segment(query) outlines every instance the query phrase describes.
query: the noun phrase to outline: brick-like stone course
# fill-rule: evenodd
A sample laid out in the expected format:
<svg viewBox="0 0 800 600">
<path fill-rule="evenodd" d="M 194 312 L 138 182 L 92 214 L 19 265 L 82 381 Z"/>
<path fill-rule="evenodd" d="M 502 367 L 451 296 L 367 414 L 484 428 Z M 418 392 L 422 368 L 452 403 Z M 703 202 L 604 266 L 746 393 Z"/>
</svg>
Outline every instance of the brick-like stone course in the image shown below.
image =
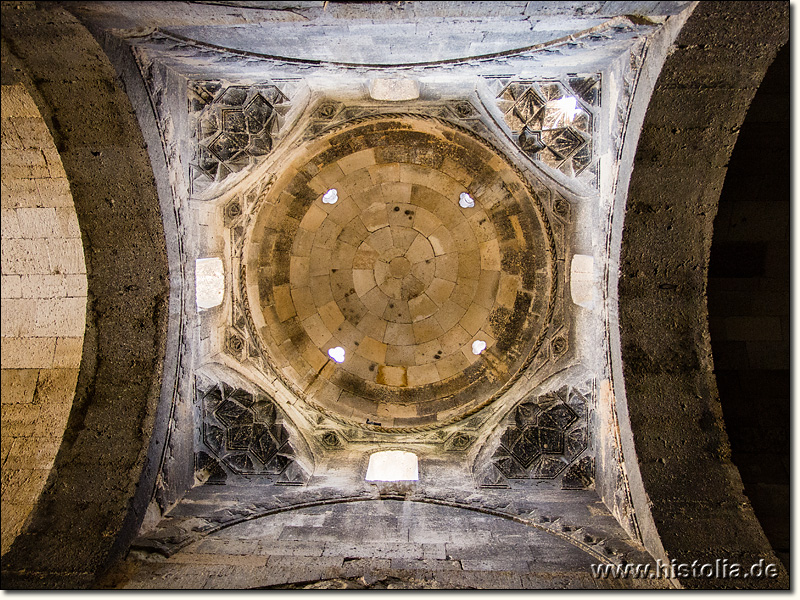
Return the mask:
<svg viewBox="0 0 800 600">
<path fill-rule="evenodd" d="M 81 235 L 67 180 L 52 138 L 32 99 L 22 85 L 2 85 L 2 440 L 2 553 L 6 553 L 37 499 L 56 457 L 72 403 L 81 357 L 86 318 L 87 282 Z"/>
</svg>

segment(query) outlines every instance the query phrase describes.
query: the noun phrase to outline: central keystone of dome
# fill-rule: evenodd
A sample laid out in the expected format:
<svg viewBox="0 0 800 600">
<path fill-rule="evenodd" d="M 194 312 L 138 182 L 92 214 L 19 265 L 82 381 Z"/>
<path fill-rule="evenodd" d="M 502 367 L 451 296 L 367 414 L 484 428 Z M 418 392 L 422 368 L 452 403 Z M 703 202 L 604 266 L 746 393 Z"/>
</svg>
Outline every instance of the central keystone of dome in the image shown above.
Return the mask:
<svg viewBox="0 0 800 600">
<path fill-rule="evenodd" d="M 287 387 L 311 407 L 357 426 L 380 424 L 381 428 L 433 427 L 462 418 L 494 401 L 515 381 L 541 344 L 552 284 L 552 258 L 542 208 L 531 188 L 505 159 L 469 133 L 442 122 L 409 118 L 378 118 L 343 128 L 306 146 L 289 160 L 262 204 L 249 238 L 251 250 L 246 258 L 248 302 L 269 363 Z M 339 363 L 330 359 L 331 348 L 343 348 L 344 360 Z M 463 207 L 458 203 L 463 192 L 474 198 L 474 206 Z M 323 203 L 323 194 L 337 190 L 337 203 Z M 486 343 L 485 351 L 473 353 L 474 342 Z"/>
<path fill-rule="evenodd" d="M 393 259 L 392 260 L 389 265 L 392 276 L 398 278 L 403 278 L 411 272 L 411 264 L 407 258 L 401 256 Z"/>
</svg>

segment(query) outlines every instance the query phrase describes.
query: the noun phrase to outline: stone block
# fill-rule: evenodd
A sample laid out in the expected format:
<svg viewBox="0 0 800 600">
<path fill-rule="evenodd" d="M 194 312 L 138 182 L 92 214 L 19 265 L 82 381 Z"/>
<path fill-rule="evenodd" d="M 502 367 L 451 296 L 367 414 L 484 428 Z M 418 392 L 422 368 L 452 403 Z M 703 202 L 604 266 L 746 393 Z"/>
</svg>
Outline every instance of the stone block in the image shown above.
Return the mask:
<svg viewBox="0 0 800 600">
<path fill-rule="evenodd" d="M 52 404 L 65 404 L 70 405 L 73 399 L 79 371 L 76 367 L 71 369 L 54 369 L 40 370 L 36 390 L 36 402 L 43 405 Z"/>
<path fill-rule="evenodd" d="M 55 344 L 55 337 L 43 337 L 39 338 L 27 337 L 2 337 L 3 369 L 50 369 L 53 365 Z"/>
<path fill-rule="evenodd" d="M 437 573 L 436 579 L 441 587 L 451 589 L 519 589 L 522 587 L 520 575 L 517 573 L 490 571 L 471 571 L 464 570 L 460 571 L 442 571 Z"/>
<path fill-rule="evenodd" d="M 338 161 L 339 166 L 346 176 L 357 170 L 376 164 L 374 153 L 374 149 L 370 148 L 349 155 L 343 158 Z"/>
<path fill-rule="evenodd" d="M 291 525 L 284 527 L 279 539 L 281 542 L 286 541 L 298 541 L 313 542 L 317 543 L 326 542 L 327 549 L 327 542 L 337 543 L 341 538 L 342 534 L 339 528 L 326 526 L 319 527 L 305 526 L 295 526 Z"/>
<path fill-rule="evenodd" d="M 48 177 L 49 173 L 44 155 L 39 149 L 23 148 L 14 148 L 2 153 L 0 156 L 4 178 L 34 179 L 41 177 Z"/>
<path fill-rule="evenodd" d="M 391 559 L 391 569 L 412 570 L 447 571 L 460 571 L 462 568 L 461 562 L 457 560 L 425 559 L 418 559 L 414 560 L 406 559 Z"/>
<path fill-rule="evenodd" d="M 54 298 L 52 299 L 38 299 L 30 302 L 35 305 L 36 310 L 35 325 L 35 335 L 39 336 L 66 337 L 78 337 L 83 335 L 86 327 L 86 298 Z"/>
<path fill-rule="evenodd" d="M 52 366 L 56 369 L 75 369 L 79 368 L 82 356 L 83 344 L 83 337 L 59 337 L 56 341 L 54 357 Z"/>
<path fill-rule="evenodd" d="M 3 469 L 3 492 L 2 490 L 4 508 L 7 501 L 11 499 L 14 503 L 27 504 L 31 504 L 35 503 L 49 475 L 49 470 L 28 468 L 24 469 Z"/>
<path fill-rule="evenodd" d="M 3 152 L 10 150 L 23 148 L 23 144 L 16 131 L 11 124 L 9 120 L 4 120 L 2 127 L 0 130 L 0 147 Z"/>
<path fill-rule="evenodd" d="M 215 534 L 216 539 L 257 539 L 260 543 L 259 548 L 254 551 L 260 554 L 269 554 L 267 550 L 271 544 L 276 543 L 283 528 L 283 524 L 268 521 L 264 519 L 258 519 L 251 521 L 246 521 L 237 525 L 223 529 Z"/>
<path fill-rule="evenodd" d="M 40 149 L 51 148 L 55 150 L 53 139 L 43 119 L 38 115 L 35 117 L 12 117 L 8 122 L 22 143 L 22 147 L 28 149 Z"/>
<path fill-rule="evenodd" d="M 227 566 L 208 576 L 202 587 L 206 589 L 251 589 L 284 584 L 289 580 L 290 574 L 282 570 L 273 570 L 264 567 L 246 566 Z"/>
<path fill-rule="evenodd" d="M 61 207 L 74 209 L 74 205 L 70 189 L 69 182 L 63 176 L 58 178 L 44 178 L 36 181 L 38 193 L 38 205 L 46 207 Z"/>
<path fill-rule="evenodd" d="M 230 571 L 230 567 L 207 565 L 167 565 L 163 564 L 151 565 L 143 563 L 137 577 L 123 586 L 127 589 L 199 589 L 204 588 L 208 579 L 226 570 Z"/>
<path fill-rule="evenodd" d="M 41 151 L 45 159 L 50 176 L 56 178 L 61 177 L 65 177 L 65 173 L 60 156 L 54 146 L 52 147 L 43 146 Z"/>
<path fill-rule="evenodd" d="M 433 528 L 427 523 L 412 526 L 409 531 L 409 541 L 413 543 L 440 543 L 438 544 L 449 542 L 458 532 L 450 531 L 448 527 L 437 528 Z"/>
<path fill-rule="evenodd" d="M 18 238 L 23 237 L 19 225 L 17 217 L 17 210 L 4 208 L 3 207 L 0 219 L 0 226 L 2 229 L 2 239 Z"/>
<path fill-rule="evenodd" d="M 202 541 L 196 548 L 195 551 L 202 554 L 235 555 L 239 556 L 250 555 L 257 550 L 259 544 L 257 540 L 251 539 L 237 540 L 210 538 Z M 263 558 L 258 559 L 263 561 Z"/>
<path fill-rule="evenodd" d="M 60 237 L 69 238 L 81 238 L 81 233 L 77 215 L 73 207 L 58 207 L 54 209 L 58 223 L 58 233 Z"/>
<path fill-rule="evenodd" d="M 3 209 L 11 210 L 23 206 L 37 206 L 39 202 L 38 188 L 35 180 L 21 179 L 9 179 L 3 178 L 0 188 L 2 192 L 0 195 L 0 202 Z"/>
<path fill-rule="evenodd" d="M 527 560 L 513 560 L 475 559 L 462 559 L 461 562 L 464 570 L 469 571 L 510 571 L 523 573 L 527 573 L 529 569 Z"/>
<path fill-rule="evenodd" d="M 63 436 L 64 431 L 71 409 L 71 402 L 72 398 L 67 398 L 66 402 L 45 404 L 41 406 L 32 433 L 35 437 L 43 439 L 53 439 L 60 440 Z"/>
<path fill-rule="evenodd" d="M 418 81 L 411 79 L 398 79 L 380 78 L 370 80 L 369 87 L 370 95 L 374 100 L 395 101 L 403 101 L 414 100 L 420 97 L 420 86 Z"/>
<path fill-rule="evenodd" d="M 213 258 L 197 259 L 195 262 L 195 278 L 196 300 L 197 307 L 201 310 L 212 308 L 219 305 L 223 302 L 225 281 L 223 264 L 220 258 L 215 257 Z"/>
<path fill-rule="evenodd" d="M 0 294 L 3 299 L 10 298 L 22 298 L 22 293 L 21 276 L 17 275 L 2 275 L 2 283 L 0 283 Z"/>
<path fill-rule="evenodd" d="M 2 248 L 2 274 L 50 274 L 50 266 L 47 243 L 43 240 L 17 239 L 3 239 Z"/>
<path fill-rule="evenodd" d="M 264 567 L 267 559 L 262 556 L 251 556 L 242 554 L 212 553 L 179 552 L 168 559 L 168 563 L 179 564 L 208 565 L 222 565 Z"/>
<path fill-rule="evenodd" d="M 50 272 L 54 273 L 69 274 L 79 274 L 86 273 L 86 269 L 84 259 L 83 246 L 80 239 L 49 239 L 47 243 L 50 265 Z"/>
<path fill-rule="evenodd" d="M 570 270 L 570 289 L 573 302 L 579 306 L 590 309 L 593 308 L 596 295 L 596 287 L 594 271 L 594 261 L 593 257 L 586 255 L 573 255 Z"/>
<path fill-rule="evenodd" d="M 268 542 L 261 542 L 256 552 L 261 555 L 280 556 L 322 556 L 324 545 L 315 541 L 281 540 L 276 539 Z"/>
<path fill-rule="evenodd" d="M 2 415 L 2 436 L 18 437 L 29 436 L 33 434 L 35 424 L 40 412 L 40 406 L 30 403 L 16 403 L 14 404 L 3 404 Z"/>
<path fill-rule="evenodd" d="M 88 282 L 85 274 L 69 274 L 63 276 L 65 285 L 65 296 L 86 299 L 88 292 Z"/>
<path fill-rule="evenodd" d="M 8 501 L 4 496 L 3 501 L 3 509 L 0 515 L 2 522 L 2 553 L 5 554 L 20 531 L 33 505 Z"/>
<path fill-rule="evenodd" d="M 380 571 L 385 571 L 390 569 L 391 565 L 391 559 L 383 558 L 349 558 L 344 560 L 340 569 L 339 576 L 344 577 L 357 577 Z"/>
<path fill-rule="evenodd" d="M 47 470 L 51 469 L 60 445 L 60 439 L 45 439 L 29 437 L 27 438 L 16 438 L 13 446 L 6 461 L 3 465 L 3 469 L 16 469 L 20 470 L 29 469 L 36 469 Z"/>
<path fill-rule="evenodd" d="M 2 337 L 27 337 L 32 336 L 36 328 L 36 304 L 30 300 L 14 299 L 6 299 L 0 305 L 0 314 L 2 317 Z"/>
<path fill-rule="evenodd" d="M 482 543 L 470 542 L 446 542 L 446 555 L 453 560 L 461 560 L 464 569 L 483 570 L 474 566 L 478 563 L 473 563 L 473 567 L 467 567 L 465 562 L 470 561 L 492 560 L 500 562 L 515 561 L 526 561 L 534 558 L 533 553 L 528 545 L 522 544 L 510 545 L 499 543 L 496 539 L 490 542 L 489 537 L 488 531 Z M 473 538 L 477 538 L 479 534 L 473 531 Z"/>
<path fill-rule="evenodd" d="M 33 402 L 39 372 L 38 369 L 21 369 L 3 368 L 2 373 L 1 396 L 3 405 L 18 404 L 29 404 Z M 11 415 L 3 414 L 3 436 L 6 433 L 5 428 L 7 418 Z M 3 340 L 3 354 L 5 359 L 6 353 L 6 337 Z M 7 407 L 8 406 L 4 406 L 4 412 Z"/>
<path fill-rule="evenodd" d="M 25 117 L 36 117 L 41 118 L 40 114 L 33 100 L 26 90 L 24 84 L 20 83 L 12 85 L 2 85 L 2 111 L 0 115 L 3 119 L 7 119 Z"/>
<path fill-rule="evenodd" d="M 326 544 L 323 556 L 338 556 L 352 558 L 367 558 L 378 556 L 382 558 L 429 559 L 444 559 L 444 545 L 428 544 L 392 543 L 364 542 L 360 544 L 355 544 L 343 542 L 333 542 Z"/>
<path fill-rule="evenodd" d="M 66 296 L 66 280 L 64 275 L 58 275 L 46 274 L 38 275 L 21 275 L 21 298 L 42 299 L 57 298 Z"/>
<path fill-rule="evenodd" d="M 17 438 L 14 438 L 9 435 L 4 436 L 0 436 L 0 465 L 4 464 L 7 458 L 11 451 L 12 447 L 14 443 Z"/>
<path fill-rule="evenodd" d="M 299 566 L 305 565 L 323 569 L 342 567 L 343 561 L 341 556 L 322 555 L 318 557 L 296 556 L 270 556 L 267 562 L 267 566 L 272 570 L 283 569 L 295 569 Z"/>
</svg>

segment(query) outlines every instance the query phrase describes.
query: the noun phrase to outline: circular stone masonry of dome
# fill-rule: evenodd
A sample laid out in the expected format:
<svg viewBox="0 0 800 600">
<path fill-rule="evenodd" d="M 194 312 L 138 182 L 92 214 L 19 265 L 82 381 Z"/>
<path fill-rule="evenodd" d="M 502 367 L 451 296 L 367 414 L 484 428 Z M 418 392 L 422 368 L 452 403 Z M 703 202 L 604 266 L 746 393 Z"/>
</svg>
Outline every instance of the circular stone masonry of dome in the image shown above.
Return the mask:
<svg viewBox="0 0 800 600">
<path fill-rule="evenodd" d="M 246 273 L 250 308 L 267 358 L 286 385 L 310 405 L 348 423 L 364 426 L 369 419 L 384 428 L 433 427 L 460 419 L 497 399 L 516 379 L 542 344 L 554 287 L 551 233 L 541 206 L 529 184 L 498 153 L 471 134 L 441 122 L 410 117 L 378 117 L 347 125 L 297 151 L 263 200 L 251 231 Z M 323 195 L 334 188 L 338 195 L 336 204 L 323 203 Z M 331 360 L 330 349 L 344 348 L 342 362 Z M 474 198 L 474 206 L 459 205 L 463 192 Z M 485 351 L 473 353 L 475 341 L 486 342 Z"/>
</svg>

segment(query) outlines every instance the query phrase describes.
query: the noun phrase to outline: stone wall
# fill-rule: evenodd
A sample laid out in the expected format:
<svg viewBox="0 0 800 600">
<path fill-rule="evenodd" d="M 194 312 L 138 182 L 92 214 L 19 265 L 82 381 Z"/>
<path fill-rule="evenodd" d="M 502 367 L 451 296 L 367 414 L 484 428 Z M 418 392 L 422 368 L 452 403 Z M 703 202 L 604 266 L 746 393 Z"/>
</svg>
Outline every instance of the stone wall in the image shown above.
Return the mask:
<svg viewBox="0 0 800 600">
<path fill-rule="evenodd" d="M 620 264 L 619 311 L 622 358 L 630 424 L 646 495 L 634 499 L 651 510 L 666 556 L 679 562 L 723 558 L 751 565 L 761 558 L 778 563 L 744 494 L 741 478 L 733 465 L 713 369 L 705 294 L 714 218 L 730 155 L 740 126 L 763 75 L 788 36 L 788 3 L 740 2 L 735 4 L 702 2 L 682 30 L 660 74 L 644 122 L 628 194 Z M 713 581 L 719 587 L 749 585 L 787 587 L 785 573 L 773 581 Z M 685 585 L 708 587 L 708 580 L 685 580 Z"/>
<path fill-rule="evenodd" d="M 92 587 L 98 576 L 127 552 L 148 503 L 172 460 L 185 470 L 191 469 L 191 427 L 184 443 L 159 433 L 192 421 L 172 400 L 181 393 L 178 381 L 191 381 L 193 362 L 177 363 L 176 357 L 191 354 L 193 335 L 182 333 L 181 348 L 170 347 L 170 330 L 183 327 L 176 303 L 191 304 L 193 293 L 181 295 L 183 267 L 192 281 L 191 253 L 174 262 L 175 248 L 187 241 L 186 229 L 175 223 L 185 191 L 183 167 L 177 177 L 182 126 L 157 114 L 177 79 L 178 60 L 165 67 L 133 59 L 147 43 L 132 49 L 107 29 L 89 24 L 104 50 L 70 14 L 52 3 L 3 3 L 3 86 L 23 82 L 52 134 L 72 190 L 86 256 L 89 299 L 82 361 L 69 423 L 51 477 L 23 531 L 3 556 L 3 584 L 9 587 Z M 730 459 L 711 364 L 704 294 L 712 223 L 728 157 L 749 101 L 782 38 L 788 17 L 782 3 L 701 3 L 668 59 L 649 108 L 634 171 L 627 212 L 613 226 L 625 229 L 619 297 L 623 365 L 614 375 L 614 388 L 628 412 L 618 412 L 629 471 L 639 477 L 634 499 L 638 516 L 652 514 L 652 536 L 644 540 L 652 556 L 693 560 L 732 556 L 745 562 L 760 556 L 774 558 L 741 490 L 741 481 Z M 171 494 L 183 491 L 184 478 L 152 512 L 157 521 L 163 508 L 172 508 L 154 532 L 173 544 L 182 535 L 216 533 L 216 526 L 243 519 L 242 512 L 273 502 L 284 510 L 288 492 L 273 494 L 255 488 L 195 486 L 176 507 Z M 226 561 L 283 576 L 287 562 L 226 552 L 227 544 L 211 544 L 212 550 L 182 554 L 183 561 L 210 560 L 212 566 L 180 563 L 142 567 L 148 583 L 220 585 L 237 580 Z M 599 541 L 582 528 L 550 515 L 536 513 L 537 520 L 592 545 Z M 321 572 L 303 559 L 295 573 L 304 581 L 318 577 L 348 578 L 353 571 Z M 238 66 L 260 70 L 259 60 L 233 61 L 226 55 L 216 62 L 209 78 Z M 541 508 L 541 496 L 523 495 L 513 506 L 532 515 Z M 359 558 L 358 548 L 338 554 L 341 568 Z M 361 532 L 347 526 L 357 546 L 380 530 Z M 509 568 L 503 576 L 512 588 L 526 584 Z M 290 580 L 261 582 L 245 578 L 236 585 L 283 585 Z M 322 526 L 307 533 L 325 551 Z M 152 36 L 151 43 L 183 46 L 183 41 Z M 499 504 L 513 505 L 506 491 L 495 491 Z M 472 482 L 462 477 L 468 499 L 476 500 Z M 560 490 L 554 504 L 561 509 L 570 490 Z M 642 28 L 653 22 L 637 14 L 631 23 Z M 328 491 L 297 486 L 304 496 Z M 576 575 L 560 585 L 589 582 Z M 363 526 L 373 513 L 351 520 Z M 121 572 L 122 584 L 136 574 Z M 492 578 L 475 577 L 485 588 Z M 200 510 L 208 510 L 207 519 L 195 518 Z M 361 467 L 348 467 L 354 477 Z"/>
<path fill-rule="evenodd" d="M 140 589 L 242 589 L 255 588 L 366 589 L 616 589 L 626 587 L 649 589 L 670 587 L 666 580 L 624 581 L 591 577 L 591 565 L 600 559 L 544 527 L 482 511 L 440 503 L 377 499 L 306 506 L 240 522 L 188 545 L 168 558 L 136 550 L 99 584 L 107 588 Z"/>
<path fill-rule="evenodd" d="M 68 241 L 79 251 L 82 240 L 88 290 L 80 305 L 86 307 L 83 347 L 75 391 L 65 432 L 46 485 L 23 530 L 2 557 L 3 587 L 88 587 L 105 563 L 124 549 L 140 523 L 152 490 L 152 482 L 140 485 L 148 460 L 148 446 L 162 383 L 169 296 L 164 231 L 151 166 L 128 98 L 116 83 L 113 70 L 92 36 L 66 12 L 54 5 L 2 3 L 2 85 L 22 85 L 31 96 L 53 139 L 72 195 L 82 238 Z M 42 312 L 42 325 L 59 314 Z M 3 320 L 10 304 L 3 298 Z M 77 325 L 67 335 L 80 336 Z M 20 303 L 25 309 L 32 302 L 24 298 Z M 4 239 L 3 264 L 5 275 L 6 257 Z M 58 270 L 69 273 L 66 264 Z M 58 335 L 53 328 L 46 335 Z"/>
<path fill-rule="evenodd" d="M 23 85 L 2 85 L 2 461 L 2 553 L 6 552 L 21 529 L 48 477 L 58 450 L 72 403 L 82 353 L 87 295 L 86 271 L 78 221 L 66 176 L 51 136 L 35 104 Z"/>
<path fill-rule="evenodd" d="M 788 569 L 789 561 L 789 489 L 790 425 L 789 316 L 790 312 L 789 275 L 790 234 L 789 91 L 789 44 L 781 49 L 768 71 L 749 108 L 732 154 L 714 225 L 708 288 L 709 321 L 715 372 L 734 464 L 738 467 L 748 496 L 770 542 Z"/>
</svg>

